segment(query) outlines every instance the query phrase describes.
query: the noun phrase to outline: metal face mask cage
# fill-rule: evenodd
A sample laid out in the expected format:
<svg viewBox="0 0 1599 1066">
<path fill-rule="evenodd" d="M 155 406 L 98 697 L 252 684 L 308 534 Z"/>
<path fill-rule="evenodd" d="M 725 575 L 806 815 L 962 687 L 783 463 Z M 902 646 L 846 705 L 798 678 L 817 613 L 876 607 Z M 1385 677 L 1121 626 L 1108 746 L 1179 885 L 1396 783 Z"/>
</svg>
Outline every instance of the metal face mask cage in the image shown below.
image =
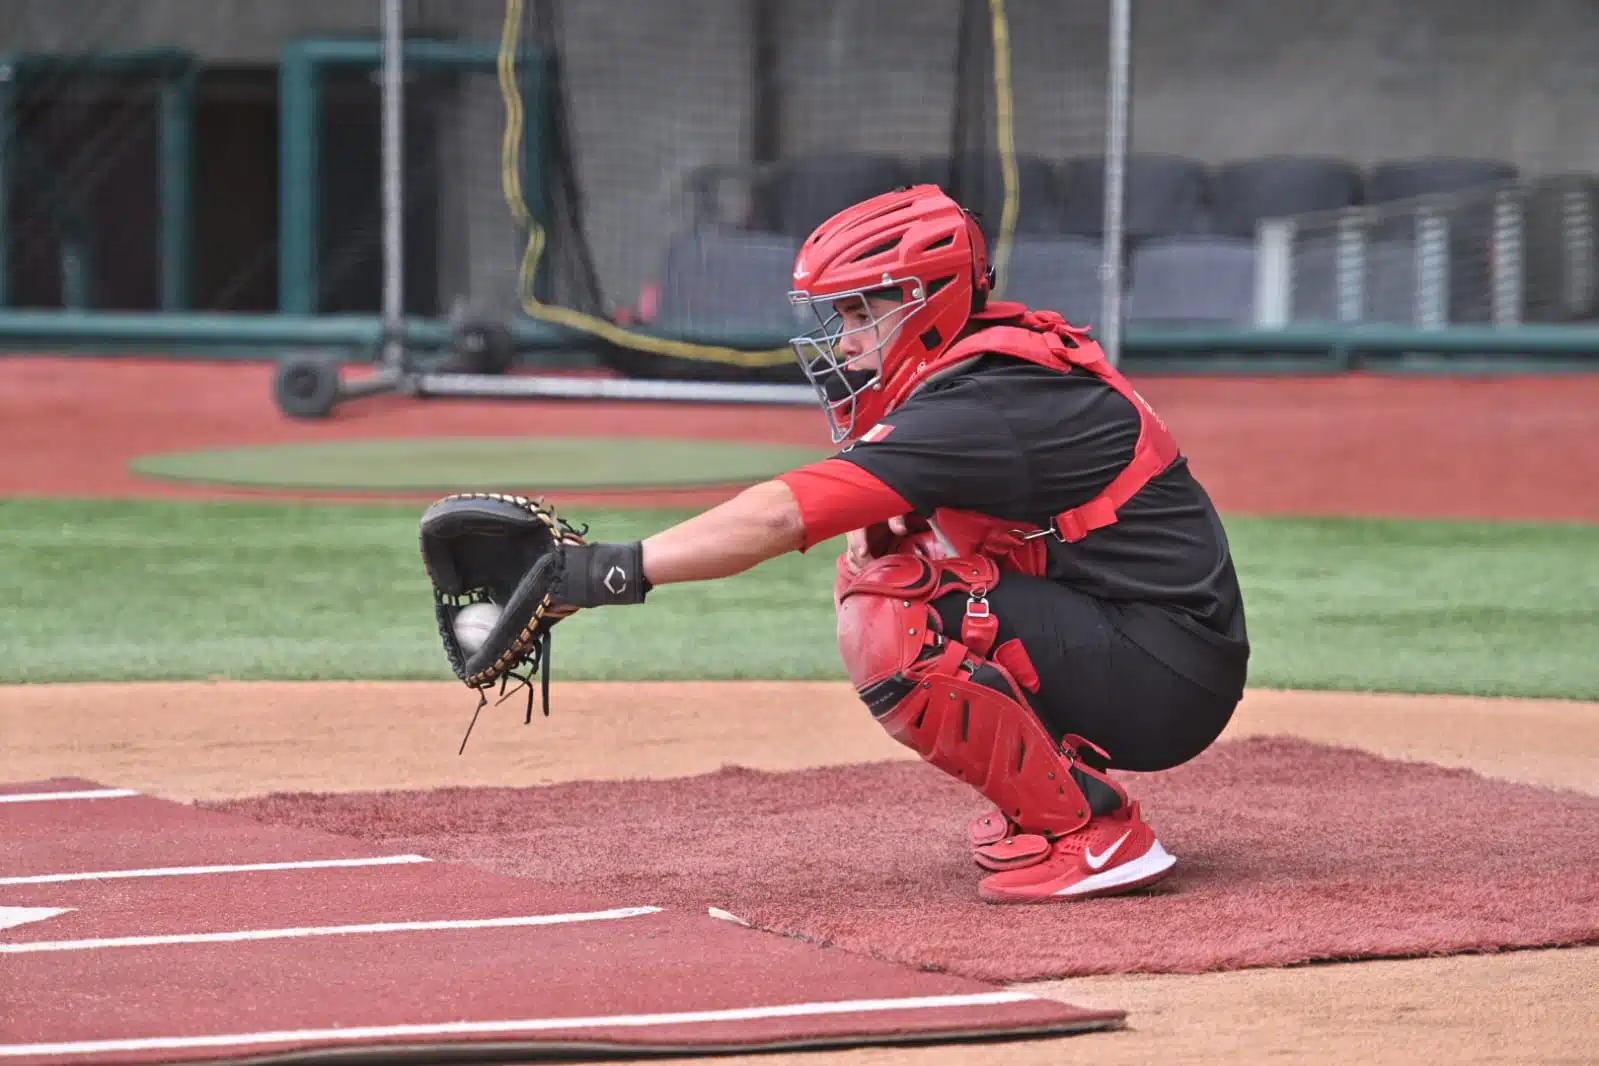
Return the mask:
<svg viewBox="0 0 1599 1066">
<path fill-rule="evenodd" d="M 819 324 L 815 329 L 789 340 L 803 372 L 818 394 L 835 444 L 850 438 L 857 418 L 858 398 L 868 390 L 882 387 L 882 361 L 906 321 L 927 302 L 925 289 L 918 277 L 895 278 L 887 274 L 872 286 L 812 295 L 800 289 L 789 292 L 792 305 L 810 309 Z M 868 297 L 895 288 L 911 296 L 880 317 L 873 313 Z M 852 357 L 841 354 L 837 347 L 848 338 L 877 330 L 877 343 Z M 843 313 L 834 305 L 847 300 L 859 300 L 868 320 L 865 324 L 845 329 Z"/>
</svg>

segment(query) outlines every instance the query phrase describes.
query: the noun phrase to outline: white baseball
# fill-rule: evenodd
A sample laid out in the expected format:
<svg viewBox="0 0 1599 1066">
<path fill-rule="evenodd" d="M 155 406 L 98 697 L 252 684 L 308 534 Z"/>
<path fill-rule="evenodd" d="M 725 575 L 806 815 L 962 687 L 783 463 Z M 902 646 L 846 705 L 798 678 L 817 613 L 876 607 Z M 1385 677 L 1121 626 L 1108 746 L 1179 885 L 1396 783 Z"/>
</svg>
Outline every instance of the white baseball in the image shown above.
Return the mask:
<svg viewBox="0 0 1599 1066">
<path fill-rule="evenodd" d="M 503 613 L 503 608 L 488 602 L 477 602 L 464 607 L 457 612 L 453 624 L 454 633 L 461 648 L 469 656 L 474 654 L 482 647 L 491 631 Z"/>
</svg>

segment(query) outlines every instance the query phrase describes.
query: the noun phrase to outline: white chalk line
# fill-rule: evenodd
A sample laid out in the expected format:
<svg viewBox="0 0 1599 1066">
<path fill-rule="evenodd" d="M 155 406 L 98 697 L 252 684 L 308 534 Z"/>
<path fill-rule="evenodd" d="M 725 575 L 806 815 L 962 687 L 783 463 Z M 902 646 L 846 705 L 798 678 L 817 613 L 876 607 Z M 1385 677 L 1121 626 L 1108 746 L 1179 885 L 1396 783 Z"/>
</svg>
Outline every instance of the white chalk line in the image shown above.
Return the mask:
<svg viewBox="0 0 1599 1066">
<path fill-rule="evenodd" d="M 358 858 L 307 860 L 199 866 L 172 867 L 0 877 L 0 886 L 32 885 L 122 879 L 194 876 L 215 874 L 389 866 L 432 862 L 429 858 L 417 854 Z"/>
<path fill-rule="evenodd" d="M 70 1042 L 0 1045 L 0 1057 L 81 1055 L 279 1044 L 376 1041 L 403 1038 L 513 1034 L 615 1028 L 635 1028 L 844 1014 L 980 1007 L 1040 1001 L 1045 997 L 1014 991 L 913 997 L 791 1003 L 770 1006 L 648 1014 L 627 1014 L 561 1018 L 540 1018 L 272 1031 L 208 1035 L 94 1040 Z"/>
<path fill-rule="evenodd" d="M 577 912 L 481 919 L 418 921 L 179 934 L 134 936 L 63 941 L 46 941 L 0 944 L 0 955 L 93 950 L 114 948 L 259 941 L 330 936 L 542 926 L 622 919 L 662 912 L 660 907 L 644 906 L 589 912 Z"/>
<path fill-rule="evenodd" d="M 134 797 L 140 795 L 136 790 L 108 788 L 108 789 L 62 791 L 49 792 L 0 794 L 0 804 L 7 803 L 90 800 Z"/>
</svg>

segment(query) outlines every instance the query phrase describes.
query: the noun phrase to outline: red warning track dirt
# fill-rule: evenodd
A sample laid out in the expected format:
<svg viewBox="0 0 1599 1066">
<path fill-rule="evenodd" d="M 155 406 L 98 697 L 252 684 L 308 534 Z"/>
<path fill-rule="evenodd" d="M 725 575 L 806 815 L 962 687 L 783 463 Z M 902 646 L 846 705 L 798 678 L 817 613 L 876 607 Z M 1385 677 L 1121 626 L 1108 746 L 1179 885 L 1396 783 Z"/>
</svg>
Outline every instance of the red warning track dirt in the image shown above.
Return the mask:
<svg viewBox="0 0 1599 1066">
<path fill-rule="evenodd" d="M 224 837 L 249 858 L 218 853 L 209 864 L 302 861 L 339 849 L 352 859 L 376 854 L 369 846 L 305 830 L 284 835 L 247 820 L 144 796 L 39 800 L 40 793 L 96 788 L 94 781 L 56 780 L 33 785 L 33 800 L 18 803 L 19 786 L 0 805 L 0 833 L 23 846 L 0 860 L 8 907 L 68 909 L 6 932 L 0 992 L 9 1007 L 0 1021 L 0 1057 L 23 1063 L 235 1058 L 254 1053 L 397 1044 L 413 1046 L 489 1040 L 526 1049 L 565 1046 L 718 1049 L 900 1040 L 912 1034 L 962 1035 L 1091 1031 L 1121 1025 L 1123 1011 L 1091 1010 L 946 975 L 925 973 L 748 930 L 698 912 L 657 908 L 646 899 L 614 900 L 541 882 L 436 862 L 357 867 L 169 872 L 192 854 L 187 837 Z M 54 874 L 136 870 L 141 876 L 60 883 L 42 879 Z M 124 849 L 104 831 L 119 821 Z"/>
<path fill-rule="evenodd" d="M 1599 435 L 1591 432 L 1599 405 L 1599 375 L 1476 379 L 1351 375 L 1314 378 L 1138 378 L 1136 384 L 1176 432 L 1196 471 L 1224 511 L 1236 513 L 1599 520 Z M 828 445 L 822 419 L 813 408 L 564 401 L 424 400 L 389 395 L 350 402 L 324 422 L 299 422 L 280 415 L 271 398 L 270 366 L 119 359 L 9 358 L 0 361 L 0 494 L 142 497 L 261 497 L 260 493 L 169 484 L 132 476 L 125 466 L 135 456 L 159 451 L 281 442 L 424 435 L 653 435 Z M 732 489 L 562 496 L 566 504 L 703 507 L 731 495 Z"/>
</svg>

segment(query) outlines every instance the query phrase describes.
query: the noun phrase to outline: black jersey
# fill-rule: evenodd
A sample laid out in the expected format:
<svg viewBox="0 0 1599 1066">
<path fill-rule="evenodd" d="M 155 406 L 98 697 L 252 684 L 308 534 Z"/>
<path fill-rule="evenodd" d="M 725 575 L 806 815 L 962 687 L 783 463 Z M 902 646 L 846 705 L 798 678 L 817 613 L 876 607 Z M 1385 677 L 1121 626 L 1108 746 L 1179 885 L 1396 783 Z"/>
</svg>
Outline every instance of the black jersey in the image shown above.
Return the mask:
<svg viewBox="0 0 1599 1066">
<path fill-rule="evenodd" d="M 1005 520 L 1048 528 L 1052 517 L 1095 498 L 1131 459 L 1142 427 L 1137 408 L 1101 378 L 1081 369 L 1066 373 L 996 354 L 951 377 L 928 384 L 884 420 L 879 429 L 838 454 L 888 485 L 925 516 L 940 508 L 974 511 Z M 1118 510 L 1118 521 L 1071 545 L 1049 537 L 1048 577 L 1111 605 L 1110 616 L 1129 638 L 1189 679 L 1230 696 L 1242 693 L 1248 646 L 1242 599 L 1224 527 L 1206 491 L 1181 456 Z"/>
</svg>

